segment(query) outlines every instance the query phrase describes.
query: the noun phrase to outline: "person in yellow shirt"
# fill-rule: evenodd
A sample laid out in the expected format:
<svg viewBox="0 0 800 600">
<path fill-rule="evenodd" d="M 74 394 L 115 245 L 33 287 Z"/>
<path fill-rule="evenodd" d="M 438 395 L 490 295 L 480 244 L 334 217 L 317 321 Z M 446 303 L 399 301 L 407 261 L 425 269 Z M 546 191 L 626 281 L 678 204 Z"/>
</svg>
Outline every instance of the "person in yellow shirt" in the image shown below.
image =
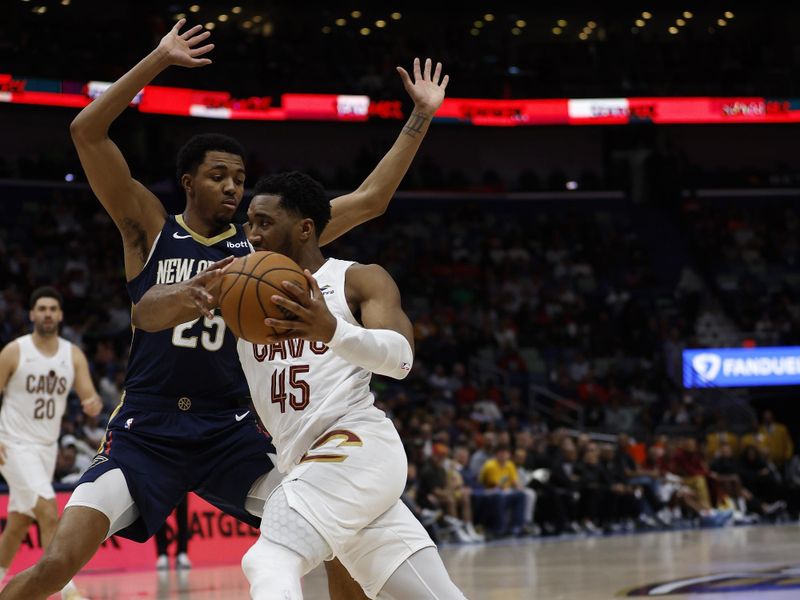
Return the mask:
<svg viewBox="0 0 800 600">
<path fill-rule="evenodd" d="M 794 453 L 794 446 L 790 435 L 785 425 L 775 422 L 773 414 L 771 410 L 764 410 L 762 417 L 762 423 L 757 434 L 761 442 L 767 449 L 770 460 L 779 468 L 782 468 L 785 463 L 789 461 Z"/>
<path fill-rule="evenodd" d="M 496 448 L 494 457 L 486 461 L 479 474 L 479 481 L 486 488 L 487 492 L 497 494 L 499 499 L 498 514 L 492 516 L 494 536 L 499 537 L 507 535 L 518 536 L 523 532 L 525 499 L 514 463 L 512 462 L 509 447 L 505 445 L 500 445 Z"/>
<path fill-rule="evenodd" d="M 706 460 L 711 461 L 717 458 L 723 445 L 729 445 L 736 456 L 739 450 L 739 437 L 728 429 L 727 424 L 724 418 L 718 418 L 717 422 L 707 434 L 706 439 Z"/>
</svg>

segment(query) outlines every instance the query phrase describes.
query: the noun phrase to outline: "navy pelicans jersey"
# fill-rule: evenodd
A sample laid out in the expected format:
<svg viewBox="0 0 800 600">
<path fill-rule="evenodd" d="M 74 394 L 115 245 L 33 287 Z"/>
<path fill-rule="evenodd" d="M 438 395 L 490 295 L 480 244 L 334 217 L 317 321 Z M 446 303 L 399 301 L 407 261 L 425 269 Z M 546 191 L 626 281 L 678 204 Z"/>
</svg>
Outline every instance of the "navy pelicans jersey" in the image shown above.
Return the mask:
<svg viewBox="0 0 800 600">
<path fill-rule="evenodd" d="M 208 409 L 228 407 L 248 397 L 249 393 L 237 354 L 235 337 L 227 330 L 225 322 L 218 313 L 211 319 L 202 317 L 163 331 L 152 333 L 134 329 L 125 388 L 126 398 L 143 398 L 162 397 L 173 401 L 187 399 L 197 408 L 202 406 Z M 129 295 L 135 305 L 153 285 L 177 283 L 189 279 L 213 263 L 230 255 L 241 256 L 251 253 L 252 249 L 241 226 L 232 224 L 228 230 L 212 238 L 206 238 L 189 229 L 179 215 L 168 216 L 141 273 L 127 284 Z"/>
</svg>

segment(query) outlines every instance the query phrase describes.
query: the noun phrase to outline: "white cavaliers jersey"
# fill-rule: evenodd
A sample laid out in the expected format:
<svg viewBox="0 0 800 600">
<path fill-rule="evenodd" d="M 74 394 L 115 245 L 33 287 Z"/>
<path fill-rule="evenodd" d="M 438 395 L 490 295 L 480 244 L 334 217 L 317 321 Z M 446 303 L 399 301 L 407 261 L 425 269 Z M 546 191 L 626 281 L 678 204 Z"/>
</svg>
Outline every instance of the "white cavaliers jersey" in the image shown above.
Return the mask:
<svg viewBox="0 0 800 600">
<path fill-rule="evenodd" d="M 301 340 L 289 340 L 267 346 L 254 344 L 240 339 L 238 343 L 239 356 L 250 389 L 253 402 L 262 421 L 272 437 L 277 450 L 278 469 L 286 474 L 309 449 L 314 441 L 343 416 L 361 412 L 366 417 L 383 418 L 385 414 L 373 405 L 374 399 L 369 386 L 372 373 L 337 356 L 324 343 Z M 354 262 L 329 258 L 314 275 L 318 283 L 329 310 L 335 316 L 358 325 L 348 306 L 345 295 L 345 273 Z"/>
<path fill-rule="evenodd" d="M 72 355 L 72 343 L 62 338 L 58 338 L 58 349 L 55 355 L 51 357 L 45 356 L 35 347 L 31 333 L 16 339 L 19 346 L 19 362 L 4 391 L 2 406 L 0 410 L 0 439 L 11 440 L 28 443 L 53 444 L 57 442 L 60 431 L 61 419 L 65 410 L 67 396 L 72 387 L 75 374 Z"/>
</svg>

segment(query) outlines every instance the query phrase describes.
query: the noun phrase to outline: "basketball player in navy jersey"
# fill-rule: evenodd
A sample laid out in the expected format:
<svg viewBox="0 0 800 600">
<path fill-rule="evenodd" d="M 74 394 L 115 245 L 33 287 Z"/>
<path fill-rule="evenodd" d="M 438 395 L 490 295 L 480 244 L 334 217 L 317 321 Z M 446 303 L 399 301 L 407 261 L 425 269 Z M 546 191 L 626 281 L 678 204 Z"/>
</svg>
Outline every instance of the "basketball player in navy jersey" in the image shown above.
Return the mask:
<svg viewBox="0 0 800 600">
<path fill-rule="evenodd" d="M 173 329 L 158 333 L 134 332 L 124 398 L 112 418 L 98 455 L 74 492 L 53 539 L 39 563 L 15 577 L 0 594 L 1 599 L 40 600 L 61 589 L 94 554 L 104 539 L 114 533 L 139 542 L 150 538 L 186 491 L 194 491 L 226 512 L 258 527 L 266 495 L 274 486 L 270 480 L 272 444 L 258 430 L 247 403 L 248 389 L 236 354 L 235 341 L 220 317 L 190 308 L 176 307 L 186 316 Z M 218 261 L 251 252 L 243 228 L 230 223 L 244 192 L 245 171 L 242 147 L 226 136 L 196 136 L 179 153 L 179 174 L 188 205 L 182 215 L 168 216 L 157 197 L 132 177 L 122 153 L 108 136 L 109 127 L 142 88 L 168 66 L 200 67 L 211 62 L 205 55 L 213 48 L 198 25 L 181 34 L 182 20 L 160 41 L 159 46 L 78 115 L 71 127 L 72 136 L 92 189 L 121 231 L 129 293 L 134 305 L 152 285 L 184 281 Z M 331 201 L 332 219 L 320 243 L 326 243 L 383 212 L 410 164 L 444 95 L 444 88 L 423 77 L 413 81 L 401 70 L 405 86 L 415 103 L 414 112 L 390 151 L 356 191 Z"/>
</svg>

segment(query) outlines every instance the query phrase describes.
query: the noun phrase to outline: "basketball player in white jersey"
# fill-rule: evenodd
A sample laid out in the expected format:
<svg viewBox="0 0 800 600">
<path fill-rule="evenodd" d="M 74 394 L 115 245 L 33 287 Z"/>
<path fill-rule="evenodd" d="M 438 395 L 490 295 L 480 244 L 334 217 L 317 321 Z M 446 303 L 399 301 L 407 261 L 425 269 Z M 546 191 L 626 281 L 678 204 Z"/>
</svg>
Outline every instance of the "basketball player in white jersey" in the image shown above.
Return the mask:
<svg viewBox="0 0 800 600">
<path fill-rule="evenodd" d="M 267 501 L 259 539 L 242 560 L 255 600 L 301 599 L 300 577 L 334 554 L 371 598 L 424 600 L 464 598 L 449 577 L 433 543 L 423 527 L 399 499 L 406 483 L 407 463 L 404 448 L 392 421 L 376 407 L 369 385 L 372 372 L 403 380 L 413 364 L 413 326 L 402 309 L 399 290 L 390 275 L 381 267 L 323 257 L 317 240 L 331 214 L 321 184 L 298 172 L 267 177 L 258 184 L 248 212 L 251 242 L 255 247 L 280 252 L 294 259 L 305 270 L 311 295 L 291 283 L 284 286 L 295 302 L 276 295 L 271 299 L 298 317 L 292 321 L 267 319 L 265 323 L 276 331 L 275 342 L 265 347 L 239 340 L 238 349 L 255 407 L 272 436 L 278 455 L 278 469 L 288 474 Z"/>
<path fill-rule="evenodd" d="M 273 250 L 293 258 L 306 272 L 311 294 L 305 294 L 294 284 L 283 284 L 295 302 L 275 295 L 271 299 L 299 317 L 295 321 L 266 320 L 275 333 L 272 344 L 265 346 L 238 340 L 238 351 L 256 410 L 273 438 L 279 471 L 287 474 L 266 502 L 260 538 L 241 561 L 255 600 L 301 600 L 300 578 L 323 561 L 335 555 L 371 599 L 447 600 L 465 597 L 451 581 L 433 543 L 423 527 L 399 499 L 406 482 L 407 464 L 403 445 L 392 422 L 374 405 L 369 386 L 372 372 L 402 380 L 413 364 L 413 327 L 401 307 L 400 294 L 391 276 L 378 265 L 365 265 L 323 257 L 317 240 L 330 218 L 330 207 L 322 186 L 308 176 L 294 172 L 266 177 L 255 186 L 255 195 L 248 210 L 249 238 L 255 249 Z M 161 306 L 145 296 L 135 310 L 159 310 Z M 212 289 L 209 279 L 199 276 L 195 280 Z M 197 294 L 187 294 L 182 300 L 190 305 Z"/>
<path fill-rule="evenodd" d="M 58 510 L 52 480 L 58 451 L 57 444 L 63 414 L 70 389 L 76 390 L 86 415 L 97 416 L 103 407 L 91 378 L 86 357 L 81 349 L 58 336 L 59 326 L 63 318 L 61 294 L 52 287 L 40 287 L 31 296 L 29 317 L 33 325 L 33 332 L 8 343 L 0 353 L 0 391 L 4 392 L 0 412 L 0 470 L 9 487 L 8 521 L 0 539 L 0 580 L 4 577 L 30 526 L 34 520 L 39 524 L 42 547 L 47 547 L 54 533 L 58 517 Z M 81 598 L 71 580 L 62 592 L 62 598 Z"/>
</svg>

